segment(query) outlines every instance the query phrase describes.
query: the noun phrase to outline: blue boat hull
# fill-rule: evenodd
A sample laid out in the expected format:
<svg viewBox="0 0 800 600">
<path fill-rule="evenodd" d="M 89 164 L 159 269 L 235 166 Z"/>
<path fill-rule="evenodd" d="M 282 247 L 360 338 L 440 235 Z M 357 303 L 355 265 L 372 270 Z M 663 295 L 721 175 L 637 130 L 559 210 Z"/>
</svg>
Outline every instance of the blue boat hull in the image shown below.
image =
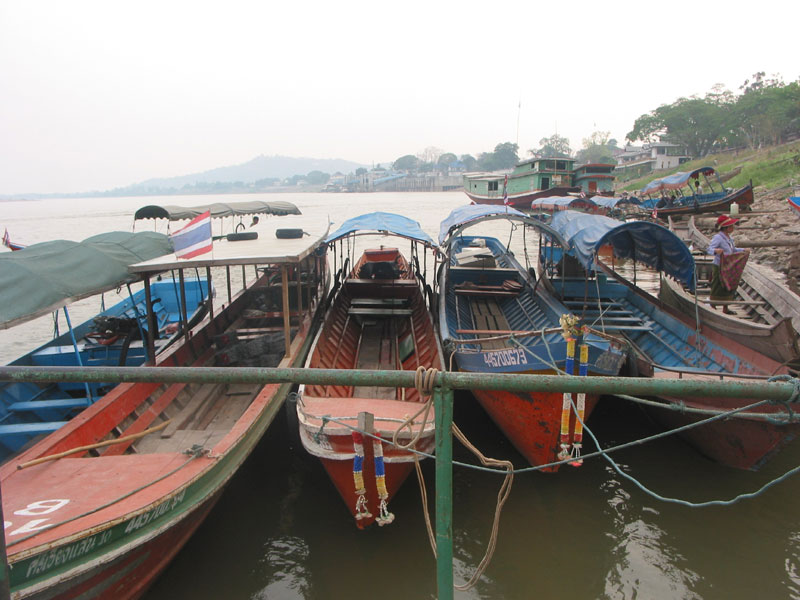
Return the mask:
<svg viewBox="0 0 800 600">
<path fill-rule="evenodd" d="M 461 268 L 453 264 L 441 274 L 440 326 L 446 356 L 453 352 L 453 365 L 462 371 L 477 373 L 528 373 L 547 374 L 564 373 L 566 369 L 567 345 L 560 326 L 560 318 L 569 311 L 542 286 L 535 286 L 529 275 L 496 239 L 482 237 L 497 262 L 496 268 L 477 269 Z M 561 439 L 560 428 L 564 395 L 560 393 L 511 393 L 495 391 L 478 391 L 474 394 L 484 409 L 524 457 L 533 465 L 549 465 L 557 461 L 562 442 L 572 447 L 575 442 L 576 418 L 571 410 L 568 439 Z M 617 375 L 626 356 L 606 340 L 590 335 L 584 339 L 588 346 L 587 375 Z M 460 235 L 451 247 L 451 257 L 477 238 Z M 509 280 L 522 284 L 518 294 L 507 294 L 502 291 L 503 282 Z M 588 418 L 597 401 L 597 397 L 588 395 L 585 399 L 584 419 Z M 575 357 L 572 375 L 579 375 L 578 357 Z M 497 340 L 478 343 L 477 339 L 500 336 Z M 547 466 L 544 471 L 556 471 L 559 466 Z"/>
</svg>

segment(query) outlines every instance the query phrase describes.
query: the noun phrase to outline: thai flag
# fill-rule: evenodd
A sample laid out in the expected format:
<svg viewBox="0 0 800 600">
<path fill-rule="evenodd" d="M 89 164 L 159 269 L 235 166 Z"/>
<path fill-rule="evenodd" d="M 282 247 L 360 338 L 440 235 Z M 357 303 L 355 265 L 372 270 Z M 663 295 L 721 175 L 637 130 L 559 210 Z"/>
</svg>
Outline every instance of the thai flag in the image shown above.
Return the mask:
<svg viewBox="0 0 800 600">
<path fill-rule="evenodd" d="M 503 204 L 506 205 L 509 203 L 508 197 L 507 186 L 508 179 L 508 175 L 505 175 L 504 181 L 503 196 Z"/>
<path fill-rule="evenodd" d="M 180 259 L 189 259 L 208 252 L 212 250 L 212 234 L 210 210 L 194 218 L 184 227 L 169 236 L 174 248 L 176 257 Z"/>
</svg>

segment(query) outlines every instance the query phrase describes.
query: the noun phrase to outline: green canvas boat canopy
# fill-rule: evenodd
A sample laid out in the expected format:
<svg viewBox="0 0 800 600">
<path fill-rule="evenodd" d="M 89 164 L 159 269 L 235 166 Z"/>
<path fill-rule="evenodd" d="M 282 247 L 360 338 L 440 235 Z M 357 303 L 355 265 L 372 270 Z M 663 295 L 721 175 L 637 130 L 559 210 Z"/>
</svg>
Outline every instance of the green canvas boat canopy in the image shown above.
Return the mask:
<svg viewBox="0 0 800 600">
<path fill-rule="evenodd" d="M 171 205 L 148 205 L 137 210 L 134 216 L 134 220 L 149 219 L 167 219 L 172 221 L 192 219 L 208 211 L 210 212 L 212 218 L 219 218 L 231 216 L 242 216 L 256 214 L 263 214 L 281 216 L 302 214 L 295 204 L 284 201 L 250 201 L 246 202 L 226 203 L 215 203 L 193 207 L 187 207 Z"/>
<path fill-rule="evenodd" d="M 91 237 L 81 242 L 58 240 L 34 244 L 18 251 L 0 254 L 0 329 L 6 329 L 58 309 L 75 301 L 104 292 L 140 278 L 128 271 L 129 265 L 173 252 L 168 236 L 153 232 L 110 232 Z"/>
</svg>

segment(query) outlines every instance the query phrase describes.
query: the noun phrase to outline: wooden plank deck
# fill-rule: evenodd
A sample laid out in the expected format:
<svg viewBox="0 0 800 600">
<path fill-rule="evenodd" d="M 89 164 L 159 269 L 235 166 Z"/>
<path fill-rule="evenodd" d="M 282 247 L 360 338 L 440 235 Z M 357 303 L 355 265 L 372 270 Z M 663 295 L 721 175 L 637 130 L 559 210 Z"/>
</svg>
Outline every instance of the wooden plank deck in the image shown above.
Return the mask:
<svg viewBox="0 0 800 600">
<path fill-rule="evenodd" d="M 396 329 L 390 321 L 382 321 L 368 325 L 364 325 L 363 329 L 360 349 L 356 364 L 356 369 L 375 370 L 392 370 L 397 368 L 396 362 L 394 333 Z M 356 386 L 353 390 L 353 397 L 396 399 L 397 392 L 395 388 L 374 386 Z"/>
<path fill-rule="evenodd" d="M 471 297 L 470 302 L 475 328 L 479 330 L 484 330 L 491 333 L 483 337 L 490 337 L 497 334 L 493 332 L 507 331 L 511 329 L 506 318 L 495 299 L 490 297 Z M 506 343 L 503 339 L 490 342 L 486 342 L 481 345 L 484 350 L 499 349 L 506 347 Z"/>
</svg>

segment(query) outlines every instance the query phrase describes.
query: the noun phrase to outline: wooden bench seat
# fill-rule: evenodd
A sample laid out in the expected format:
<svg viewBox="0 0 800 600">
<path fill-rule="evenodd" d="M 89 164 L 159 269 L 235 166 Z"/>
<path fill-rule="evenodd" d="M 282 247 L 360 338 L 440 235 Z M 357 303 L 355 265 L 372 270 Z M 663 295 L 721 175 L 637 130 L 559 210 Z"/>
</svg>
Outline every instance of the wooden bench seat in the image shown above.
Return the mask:
<svg viewBox="0 0 800 600">
<path fill-rule="evenodd" d="M 354 298 L 350 301 L 351 306 L 369 306 L 374 307 L 378 306 L 382 307 L 397 306 L 405 306 L 409 303 L 407 298 Z"/>
<path fill-rule="evenodd" d="M 416 280 L 408 279 L 345 279 L 345 288 L 352 298 L 407 298 L 414 294 L 418 288 Z"/>
<path fill-rule="evenodd" d="M 348 309 L 348 314 L 362 316 L 410 316 L 413 311 L 409 308 L 394 308 L 392 307 L 384 308 L 356 307 L 352 307 Z"/>
</svg>

